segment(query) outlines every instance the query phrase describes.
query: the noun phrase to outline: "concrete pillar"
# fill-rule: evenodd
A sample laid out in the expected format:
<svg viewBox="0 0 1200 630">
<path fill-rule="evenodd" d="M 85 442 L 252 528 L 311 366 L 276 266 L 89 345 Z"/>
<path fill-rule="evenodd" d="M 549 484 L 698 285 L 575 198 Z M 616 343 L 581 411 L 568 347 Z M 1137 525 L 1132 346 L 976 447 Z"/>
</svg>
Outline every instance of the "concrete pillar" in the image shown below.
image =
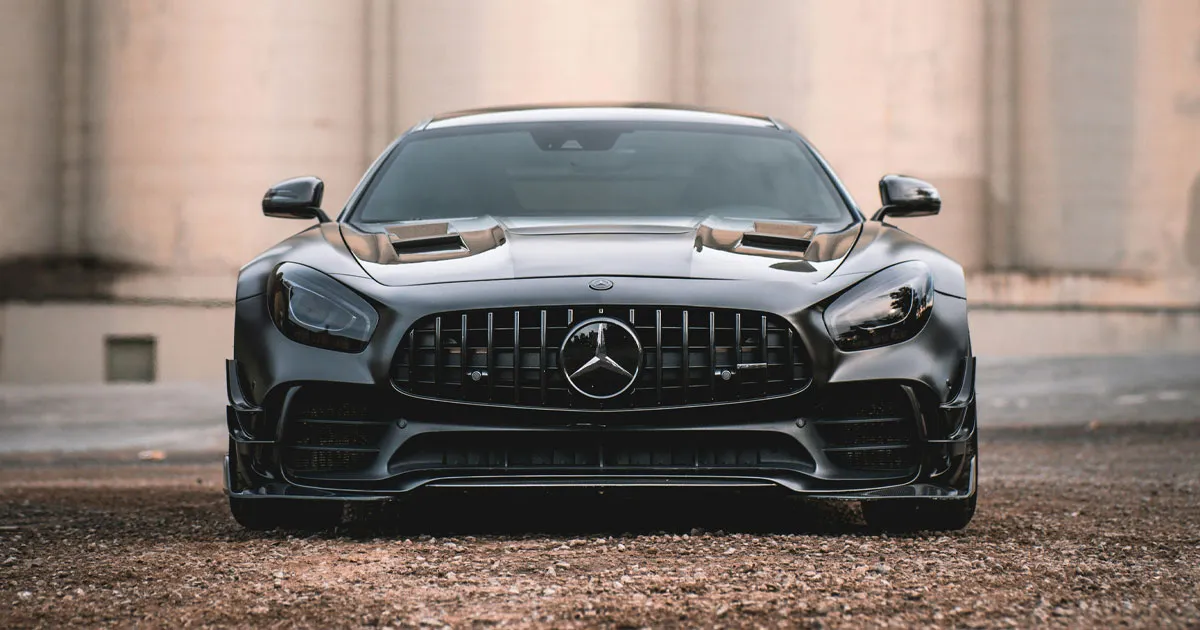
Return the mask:
<svg viewBox="0 0 1200 630">
<path fill-rule="evenodd" d="M 787 0 L 757 3 L 751 12 L 738 0 L 711 0 L 701 4 L 700 93 L 707 104 L 756 110 L 783 118 L 809 137 L 832 163 L 868 216 L 878 208 L 877 180 L 886 173 L 899 172 L 929 179 L 944 193 L 944 216 L 902 222 L 902 227 L 924 237 L 973 269 L 984 261 L 983 222 L 986 120 L 984 108 L 984 4 L 979 0 L 960 0 L 804 2 Z"/>
<path fill-rule="evenodd" d="M 719 108 L 738 109 L 773 116 L 799 126 L 807 118 L 808 95 L 811 89 L 811 47 L 807 21 L 812 11 L 808 1 L 771 0 L 755 3 L 754 10 L 749 10 L 741 0 L 704 0 L 698 5 L 697 96 L 703 104 Z"/>
<path fill-rule="evenodd" d="M 509 104 L 574 101 L 669 100 L 672 93 L 673 40 L 670 36 L 674 7 L 672 2 L 552 0 L 527 0 L 520 2 L 495 2 L 488 0 L 413 0 L 395 4 L 394 55 L 395 70 L 393 83 L 397 132 L 423 118 L 447 110 Z"/>
<path fill-rule="evenodd" d="M 1134 132 L 1128 202 L 1123 214 L 1123 227 L 1128 239 L 1124 242 L 1126 268 L 1143 275 L 1159 275 L 1177 280 L 1190 279 L 1190 289 L 1183 289 L 1192 304 L 1200 302 L 1200 1 L 1176 2 L 1169 0 L 1154 0 L 1137 3 L 1134 96 Z"/>
<path fill-rule="evenodd" d="M 53 254 L 57 244 L 59 120 L 59 17 L 58 3 L 45 0 L 0 0 L 0 227 L 0 260 L 27 256 Z"/>
<path fill-rule="evenodd" d="M 174 275 L 211 273 L 230 274 L 268 244 L 303 227 L 299 223 L 263 218 L 258 204 L 264 190 L 275 181 L 294 175 L 315 174 L 327 180 L 325 209 L 335 215 L 364 168 L 366 18 L 363 1 L 269 0 L 248 3 L 237 0 L 115 0 L 83 3 L 90 29 L 85 60 L 91 88 L 87 111 L 90 132 L 83 161 L 88 174 L 84 235 L 87 250 L 106 261 L 139 268 L 170 269 Z"/>
<path fill-rule="evenodd" d="M 1050 271 L 1108 272 L 1129 267 L 1124 216 L 1133 203 L 1131 191 L 1138 102 L 1146 96 L 1137 90 L 1139 7 L 1148 4 L 1124 0 L 1017 0 L 1016 7 L 1015 83 L 1015 214 L 1014 263 L 1022 269 Z M 1156 62 L 1146 58 L 1144 65 L 1148 68 Z"/>
</svg>

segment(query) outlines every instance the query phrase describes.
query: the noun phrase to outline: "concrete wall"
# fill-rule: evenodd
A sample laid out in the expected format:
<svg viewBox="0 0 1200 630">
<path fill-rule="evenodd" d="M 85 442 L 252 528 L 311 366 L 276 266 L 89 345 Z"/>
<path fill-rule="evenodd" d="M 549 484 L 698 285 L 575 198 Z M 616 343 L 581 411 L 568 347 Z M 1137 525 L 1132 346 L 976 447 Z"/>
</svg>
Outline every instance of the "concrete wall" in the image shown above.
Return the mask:
<svg viewBox="0 0 1200 630">
<path fill-rule="evenodd" d="M 156 340 L 156 372 L 159 381 L 218 381 L 224 377 L 224 359 L 231 357 L 233 307 L 155 306 L 104 304 L 10 304 L 0 308 L 0 381 L 31 384 L 50 383 L 93 383 L 103 381 L 105 373 L 105 336 L 153 336 Z"/>
<path fill-rule="evenodd" d="M 257 203 L 264 188 L 283 177 L 315 173 L 327 181 L 326 207 L 335 213 L 370 161 L 402 130 L 438 111 L 520 102 L 600 100 L 676 101 L 770 113 L 800 128 L 829 158 L 867 214 L 878 207 L 876 182 L 883 173 L 900 172 L 931 179 L 944 193 L 944 215 L 900 224 L 958 259 L 968 268 L 977 352 L 1018 354 L 1200 349 L 1200 2 L 1189 0 L 760 0 L 611 0 L 603 3 L 571 0 L 210 0 L 0 0 L 0 183 L 0 380 L 101 380 L 104 334 L 156 335 L 161 380 L 218 379 L 228 349 L 233 276 L 244 260 L 304 225 L 261 217 Z"/>
<path fill-rule="evenodd" d="M 60 16 L 58 3 L 23 0 L 0 0 L 0 78 L 0 219 L 4 220 L 0 234 L 0 260 L 29 256 L 38 256 L 55 249 L 57 242 L 57 197 L 59 146 L 58 90 L 60 40 L 57 26 Z"/>
<path fill-rule="evenodd" d="M 361 173 L 365 79 L 363 37 L 365 21 L 362 2 L 332 3 L 316 0 L 169 2 L 146 0 L 120 0 L 87 4 L 89 36 L 82 60 L 90 83 L 86 168 L 90 175 L 86 214 L 86 250 L 99 258 L 154 272 L 230 274 L 259 250 L 298 228 L 295 224 L 265 219 L 257 205 L 263 192 L 272 182 L 299 174 L 318 173 L 327 178 L 328 207 L 339 208 Z"/>
</svg>

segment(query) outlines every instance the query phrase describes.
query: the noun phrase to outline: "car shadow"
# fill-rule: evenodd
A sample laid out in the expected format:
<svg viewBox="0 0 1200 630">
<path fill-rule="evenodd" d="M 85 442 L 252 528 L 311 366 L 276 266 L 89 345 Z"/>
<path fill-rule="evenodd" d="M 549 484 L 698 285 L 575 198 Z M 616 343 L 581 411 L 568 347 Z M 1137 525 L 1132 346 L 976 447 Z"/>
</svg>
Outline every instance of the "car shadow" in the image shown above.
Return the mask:
<svg viewBox="0 0 1200 630">
<path fill-rule="evenodd" d="M 506 493 L 502 495 L 456 495 L 425 497 L 376 506 L 352 506 L 337 534 L 355 537 L 390 537 L 476 535 L 630 535 L 663 533 L 684 534 L 692 531 L 771 534 L 821 534 L 840 535 L 867 532 L 855 503 L 839 501 L 820 502 L 789 497 L 699 495 L 665 498 L 648 495 L 615 496 L 592 494 L 587 496 L 528 493 Z"/>
</svg>

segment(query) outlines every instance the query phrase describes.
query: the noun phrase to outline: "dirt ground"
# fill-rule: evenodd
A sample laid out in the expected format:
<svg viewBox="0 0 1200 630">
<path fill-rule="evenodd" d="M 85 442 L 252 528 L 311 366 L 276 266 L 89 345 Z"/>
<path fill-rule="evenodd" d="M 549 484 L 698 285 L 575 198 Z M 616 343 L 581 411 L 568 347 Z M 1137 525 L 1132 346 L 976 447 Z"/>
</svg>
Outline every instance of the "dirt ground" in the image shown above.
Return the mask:
<svg viewBox="0 0 1200 630">
<path fill-rule="evenodd" d="M 1200 627 L 1200 422 L 1067 428 L 994 430 L 983 435 L 980 510 L 970 528 L 957 533 L 886 536 L 867 533 L 853 503 L 824 506 L 765 497 L 734 499 L 693 496 L 666 503 L 661 496 L 574 498 L 541 495 L 418 502 L 360 515 L 345 529 L 318 535 L 244 532 L 228 516 L 213 455 L 178 457 L 155 463 L 99 456 L 9 458 L 0 462 L 0 627 L 122 626 L 493 627 L 843 627 L 886 626 L 1023 627 L 1030 625 Z"/>
</svg>

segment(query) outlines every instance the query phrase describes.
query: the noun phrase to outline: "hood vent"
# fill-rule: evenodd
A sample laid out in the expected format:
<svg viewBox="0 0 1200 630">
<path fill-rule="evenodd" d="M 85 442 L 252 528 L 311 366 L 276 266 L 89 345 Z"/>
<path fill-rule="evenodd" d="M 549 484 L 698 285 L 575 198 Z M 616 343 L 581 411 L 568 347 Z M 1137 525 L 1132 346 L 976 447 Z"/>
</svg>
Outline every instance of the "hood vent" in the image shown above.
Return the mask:
<svg viewBox="0 0 1200 630">
<path fill-rule="evenodd" d="M 740 243 L 741 248 L 764 250 L 779 252 L 791 252 L 803 254 L 808 248 L 811 243 L 810 239 L 794 237 L 794 236 L 756 232 L 745 232 L 742 236 Z"/>
<path fill-rule="evenodd" d="M 467 252 L 468 248 L 460 235 L 456 233 L 450 234 L 421 235 L 404 238 L 393 236 L 391 243 L 393 248 L 397 255 L 437 254 L 451 252 Z"/>
</svg>

